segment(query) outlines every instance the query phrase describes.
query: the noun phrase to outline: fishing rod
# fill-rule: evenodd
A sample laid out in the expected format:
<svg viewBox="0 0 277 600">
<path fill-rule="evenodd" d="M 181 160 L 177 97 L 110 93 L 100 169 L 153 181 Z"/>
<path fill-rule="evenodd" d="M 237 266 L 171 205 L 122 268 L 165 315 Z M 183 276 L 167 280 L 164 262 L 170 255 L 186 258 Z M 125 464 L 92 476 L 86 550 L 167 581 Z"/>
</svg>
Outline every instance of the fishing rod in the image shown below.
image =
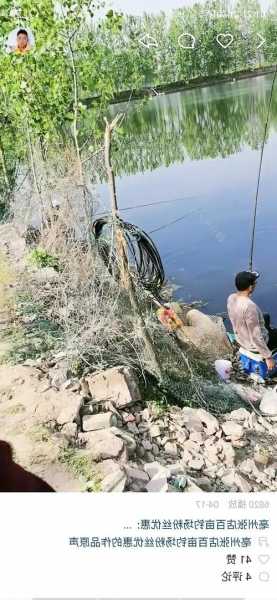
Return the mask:
<svg viewBox="0 0 277 600">
<path fill-rule="evenodd" d="M 272 82 L 270 98 L 269 103 L 267 116 L 265 126 L 263 141 L 261 149 L 261 153 L 258 174 L 256 194 L 254 206 L 253 216 L 253 220 L 251 238 L 251 242 L 249 260 L 249 271 L 252 272 L 253 268 L 253 259 L 255 243 L 256 226 L 257 218 L 257 212 L 259 197 L 261 177 L 266 140 L 270 121 L 272 103 L 273 99 L 273 95 L 277 76 L 277 64 L 276 64 L 274 76 Z"/>
</svg>

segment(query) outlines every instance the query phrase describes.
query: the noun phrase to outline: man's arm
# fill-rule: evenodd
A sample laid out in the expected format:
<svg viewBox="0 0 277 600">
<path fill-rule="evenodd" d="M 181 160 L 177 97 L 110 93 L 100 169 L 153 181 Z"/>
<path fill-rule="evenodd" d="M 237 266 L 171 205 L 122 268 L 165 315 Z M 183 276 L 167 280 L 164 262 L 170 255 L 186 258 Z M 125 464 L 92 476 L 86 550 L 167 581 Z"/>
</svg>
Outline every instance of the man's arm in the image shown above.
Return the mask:
<svg viewBox="0 0 277 600">
<path fill-rule="evenodd" d="M 269 359 L 273 356 L 267 345 L 263 337 L 260 324 L 259 318 L 258 311 L 255 305 L 252 305 L 247 308 L 245 316 L 247 325 L 253 344 L 264 359 Z"/>
</svg>

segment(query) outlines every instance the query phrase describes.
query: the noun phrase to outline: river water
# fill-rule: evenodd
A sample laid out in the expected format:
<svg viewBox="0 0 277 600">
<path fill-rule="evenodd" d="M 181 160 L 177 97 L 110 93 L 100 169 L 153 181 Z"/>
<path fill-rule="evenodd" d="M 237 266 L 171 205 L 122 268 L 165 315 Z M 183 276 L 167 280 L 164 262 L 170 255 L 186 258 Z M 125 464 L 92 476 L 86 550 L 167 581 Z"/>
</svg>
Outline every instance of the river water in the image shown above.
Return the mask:
<svg viewBox="0 0 277 600">
<path fill-rule="evenodd" d="M 269 101 L 272 75 L 156 97 L 145 103 L 129 103 L 123 133 L 113 152 L 119 204 L 124 219 L 140 226 L 151 235 L 159 249 L 168 279 L 176 285 L 175 297 L 187 301 L 202 300 L 206 305 L 205 310 L 212 314 L 226 312 L 226 298 L 234 287 L 234 274 L 248 267 L 252 217 L 261 147 Z M 273 100 L 270 128 L 265 149 L 257 223 L 254 268 L 263 273 L 254 297 L 265 312 L 270 312 L 277 326 L 277 252 L 276 233 L 277 229 L 276 208 L 277 173 L 277 88 Z M 109 205 L 107 185 L 100 184 L 101 211 Z"/>
</svg>

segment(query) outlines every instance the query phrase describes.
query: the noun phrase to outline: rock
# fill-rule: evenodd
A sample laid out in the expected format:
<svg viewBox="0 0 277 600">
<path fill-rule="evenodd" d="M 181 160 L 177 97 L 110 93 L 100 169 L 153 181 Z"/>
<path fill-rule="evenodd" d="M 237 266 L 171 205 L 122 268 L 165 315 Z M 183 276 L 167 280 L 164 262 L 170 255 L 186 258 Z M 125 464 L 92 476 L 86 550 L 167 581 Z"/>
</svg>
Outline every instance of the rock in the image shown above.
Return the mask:
<svg viewBox="0 0 277 600">
<path fill-rule="evenodd" d="M 75 440 L 77 436 L 77 424 L 75 423 L 67 423 L 62 427 L 61 432 L 65 437 L 70 442 Z"/>
<path fill-rule="evenodd" d="M 145 453 L 144 460 L 147 462 L 152 463 L 154 460 L 154 454 L 151 452 L 147 450 Z"/>
<path fill-rule="evenodd" d="M 253 472 L 254 474 L 257 470 L 257 468 L 254 461 L 251 459 L 246 459 L 241 463 L 240 463 L 239 467 L 241 472 L 251 475 Z"/>
<path fill-rule="evenodd" d="M 225 463 L 228 467 L 232 467 L 234 466 L 235 458 L 235 452 L 231 443 L 226 442 L 222 442 L 223 446 L 222 450 L 223 458 L 223 459 Z"/>
<path fill-rule="evenodd" d="M 124 424 L 126 424 L 132 422 L 136 422 L 136 416 L 133 415 L 133 414 L 123 411 L 121 412 L 121 416 L 123 420 Z"/>
<path fill-rule="evenodd" d="M 102 480 L 101 485 L 101 491 L 104 492 L 116 492 L 120 493 L 124 492 L 125 486 L 126 486 L 127 478 L 123 471 L 119 468 L 118 467 L 116 471 L 115 472 L 108 475 Z"/>
<path fill-rule="evenodd" d="M 126 465 L 125 468 L 125 472 L 128 478 L 129 479 L 133 479 L 137 481 L 145 482 L 145 483 L 149 482 L 149 475 L 143 470 L 136 467 L 132 467 L 131 465 Z"/>
<path fill-rule="evenodd" d="M 159 426 L 160 425 L 153 424 L 150 428 L 150 434 L 151 438 L 155 438 L 160 436 L 161 434 L 161 430 Z"/>
<path fill-rule="evenodd" d="M 159 465 L 159 468 L 155 468 L 155 472 L 150 481 L 147 483 L 146 488 L 148 492 L 167 492 L 168 490 L 167 475 L 166 469 L 163 467 Z"/>
<path fill-rule="evenodd" d="M 137 435 L 139 434 L 139 430 L 136 423 L 134 422 L 128 422 L 127 424 L 127 428 L 132 434 Z"/>
<path fill-rule="evenodd" d="M 136 442 L 132 434 L 127 432 L 124 430 L 117 427 L 111 427 L 111 433 L 112 433 L 116 436 L 122 438 L 127 445 L 128 451 L 131 455 L 135 452 L 137 447 Z"/>
<path fill-rule="evenodd" d="M 69 390 L 69 388 L 72 392 L 76 392 L 81 390 L 81 385 L 80 381 L 76 378 L 70 378 L 72 379 L 68 379 L 65 383 L 63 383 L 60 388 L 62 390 Z"/>
<path fill-rule="evenodd" d="M 111 433 L 110 430 L 102 430 L 83 434 L 83 435 L 87 443 L 87 448 L 93 460 L 98 461 L 107 459 L 112 458 L 118 458 L 124 447 L 123 441 Z"/>
<path fill-rule="evenodd" d="M 184 465 L 188 465 L 188 464 L 192 459 L 192 455 L 189 451 L 185 450 L 184 449 L 182 456 L 182 463 L 183 461 Z"/>
<path fill-rule="evenodd" d="M 242 408 L 235 410 L 230 413 L 227 413 L 225 416 L 226 420 L 231 420 L 240 422 L 244 422 L 250 415 L 249 411 L 243 408 Z"/>
<path fill-rule="evenodd" d="M 264 472 L 265 472 L 265 473 L 269 478 L 270 479 L 272 480 L 276 478 L 276 469 L 274 467 L 270 466 L 271 467 L 266 468 Z"/>
<path fill-rule="evenodd" d="M 175 463 L 177 464 L 168 465 L 167 468 L 167 477 L 169 478 L 176 475 L 183 474 L 184 472 L 184 468 L 182 464 L 180 463 Z"/>
<path fill-rule="evenodd" d="M 200 486 L 199 486 L 194 482 L 192 478 L 188 478 L 187 481 L 187 485 L 185 489 L 185 491 L 190 493 L 203 492 L 203 491 Z"/>
<path fill-rule="evenodd" d="M 178 452 L 177 445 L 176 443 L 168 442 L 167 442 L 164 447 L 166 454 L 174 458 L 178 456 Z"/>
<path fill-rule="evenodd" d="M 160 453 L 160 452 L 159 448 L 157 444 L 153 444 L 152 448 L 152 452 L 155 457 L 159 455 Z"/>
<path fill-rule="evenodd" d="M 200 432 L 204 430 L 204 428 L 201 420 L 197 413 L 197 409 L 193 409 L 189 407 L 184 407 L 182 410 L 183 422 L 185 425 L 187 430 L 191 432 L 192 431 L 196 431 Z"/>
<path fill-rule="evenodd" d="M 200 444 L 204 443 L 204 437 L 202 433 L 194 431 L 195 432 L 191 432 L 190 437 L 191 440 L 197 442 L 201 443 Z"/>
<path fill-rule="evenodd" d="M 195 478 L 194 477 L 194 482 L 197 486 L 201 488 L 202 491 L 211 492 L 213 491 L 213 486 L 209 478 L 204 476 L 201 477 Z"/>
<path fill-rule="evenodd" d="M 267 390 L 264 394 L 261 401 L 260 406 L 260 411 L 264 414 L 269 416 L 273 416 L 277 415 L 277 394 L 276 387 L 272 390 Z"/>
<path fill-rule="evenodd" d="M 100 402 L 108 400 L 112 402 L 115 406 L 117 408 L 121 409 L 141 401 L 141 399 L 137 377 L 133 370 L 127 367 L 123 366 L 109 369 L 96 375 L 90 375 L 86 377 L 91 395 L 95 401 Z"/>
<path fill-rule="evenodd" d="M 34 405 L 33 410 L 33 414 L 36 421 L 40 423 L 56 422 L 61 426 L 74 421 L 79 421 L 80 411 L 84 401 L 80 395 L 69 392 L 61 392 L 51 389 L 43 396 L 43 401 L 41 400 Z"/>
<path fill-rule="evenodd" d="M 147 473 L 151 479 L 158 473 L 159 473 L 161 468 L 163 468 L 161 464 L 156 461 L 145 465 L 144 468 L 144 469 Z"/>
<path fill-rule="evenodd" d="M 137 448 L 136 453 L 137 451 L 137 456 L 142 459 L 145 455 L 145 450 L 143 446 L 141 445 L 140 444 Z"/>
<path fill-rule="evenodd" d="M 182 447 L 183 447 L 183 445 L 187 440 L 189 436 L 187 432 L 183 432 L 182 430 L 182 432 L 177 434 L 176 440 L 178 445 Z"/>
<path fill-rule="evenodd" d="M 203 425 L 200 419 L 194 418 L 189 418 L 184 421 L 186 429 L 190 432 L 203 432 L 204 430 L 204 429 Z"/>
<path fill-rule="evenodd" d="M 48 375 L 50 380 L 51 386 L 57 389 L 61 389 L 63 388 L 63 391 L 66 391 L 63 387 L 65 384 L 68 380 L 68 367 L 67 363 L 63 363 L 65 364 L 58 364 L 53 368 L 50 370 Z"/>
<path fill-rule="evenodd" d="M 190 460 L 189 465 L 188 464 L 189 468 L 190 468 L 194 470 L 201 470 L 204 466 L 204 459 L 200 456 L 199 456 Z"/>
<path fill-rule="evenodd" d="M 232 446 L 235 448 L 243 448 L 250 444 L 248 440 L 237 440 L 231 439 Z"/>
<path fill-rule="evenodd" d="M 243 427 L 239 424 L 233 421 L 228 421 L 222 424 L 222 428 L 224 433 L 227 437 L 231 437 L 232 439 L 237 440 L 241 439 L 243 436 Z"/>
<path fill-rule="evenodd" d="M 205 453 L 205 457 L 213 464 L 215 465 L 218 464 L 219 461 L 218 450 L 216 446 L 208 446 L 206 449 Z"/>
<path fill-rule="evenodd" d="M 59 395 L 59 404 L 63 406 L 61 410 L 58 415 L 57 420 L 58 425 L 63 425 L 67 423 L 79 420 L 80 414 L 80 410 L 83 404 L 83 400 L 80 395 L 69 392 L 61 392 L 57 395 Z"/>
<path fill-rule="evenodd" d="M 236 485 L 236 474 L 235 469 L 230 469 L 225 472 L 225 476 L 224 474 L 221 478 L 222 483 L 227 487 L 231 488 L 232 486 Z"/>
<path fill-rule="evenodd" d="M 210 358 L 216 360 L 219 356 L 223 358 L 229 357 L 231 350 L 231 346 L 227 336 L 223 321 L 221 317 L 212 318 L 198 310 L 192 309 L 187 312 L 186 319 L 186 325 L 177 330 L 179 339 L 186 341 L 190 340 L 193 345 L 198 348 Z"/>
<path fill-rule="evenodd" d="M 256 445 L 254 451 L 254 458 L 255 462 L 264 466 L 267 467 L 268 464 L 270 459 L 270 452 L 267 448 Z"/>
<path fill-rule="evenodd" d="M 83 416 L 83 431 L 87 432 L 91 431 L 95 431 L 112 427 L 117 425 L 118 420 L 116 415 L 110 412 L 102 413 L 90 416 Z"/>
<path fill-rule="evenodd" d="M 252 491 L 252 487 L 247 481 L 244 477 L 237 473 L 235 475 L 235 480 L 234 482 L 237 486 L 240 491 L 244 493 L 248 493 Z"/>
<path fill-rule="evenodd" d="M 141 415 L 143 420 L 148 421 L 150 420 L 150 412 L 149 408 L 145 408 L 142 412 Z"/>
<path fill-rule="evenodd" d="M 152 449 L 152 443 L 148 440 L 142 440 L 142 446 L 143 446 L 145 450 L 151 451 Z"/>
<path fill-rule="evenodd" d="M 168 492 L 168 484 L 167 479 L 165 475 L 156 475 L 146 486 L 146 488 L 148 492 L 160 493 L 161 492 Z"/>
<path fill-rule="evenodd" d="M 220 429 L 218 420 L 212 415 L 205 410 L 203 409 L 197 409 L 197 415 L 206 428 L 207 435 L 211 436 L 215 433 Z"/>
<path fill-rule="evenodd" d="M 194 442 L 193 440 L 189 439 L 183 445 L 183 450 L 186 451 L 190 453 L 194 456 L 198 455 L 201 450 L 201 446 L 199 442 Z"/>
</svg>

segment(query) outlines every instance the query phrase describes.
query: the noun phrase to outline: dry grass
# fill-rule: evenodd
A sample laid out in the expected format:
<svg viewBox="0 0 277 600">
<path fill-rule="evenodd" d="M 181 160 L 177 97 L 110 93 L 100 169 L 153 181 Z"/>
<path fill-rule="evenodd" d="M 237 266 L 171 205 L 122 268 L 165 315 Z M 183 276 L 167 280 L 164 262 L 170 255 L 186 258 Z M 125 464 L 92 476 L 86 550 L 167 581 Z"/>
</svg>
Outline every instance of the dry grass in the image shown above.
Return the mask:
<svg viewBox="0 0 277 600">
<path fill-rule="evenodd" d="M 9 315 L 13 312 L 15 305 L 15 296 L 13 287 L 15 283 L 15 275 L 12 270 L 11 266 L 5 254 L 0 250 L 0 312 L 5 313 Z"/>
</svg>

